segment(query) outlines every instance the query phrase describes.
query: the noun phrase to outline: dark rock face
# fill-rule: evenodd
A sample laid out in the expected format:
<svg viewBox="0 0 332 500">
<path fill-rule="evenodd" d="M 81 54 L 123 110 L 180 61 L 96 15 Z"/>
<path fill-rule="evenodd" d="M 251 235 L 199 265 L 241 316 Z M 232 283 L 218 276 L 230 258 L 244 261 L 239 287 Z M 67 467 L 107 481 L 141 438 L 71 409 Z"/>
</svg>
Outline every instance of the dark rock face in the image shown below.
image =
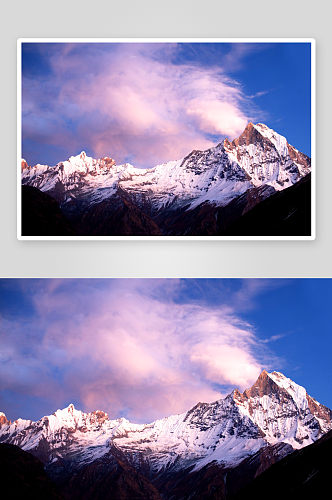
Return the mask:
<svg viewBox="0 0 332 500">
<path fill-rule="evenodd" d="M 286 500 L 297 500 L 322 499 L 330 497 L 330 459 L 332 452 L 332 430 L 317 441 L 303 449 L 294 452 L 273 465 L 247 485 L 231 498 L 234 500 L 244 500 L 250 498 L 261 500 L 268 498 L 272 500 L 278 500 L 282 498 Z"/>
<path fill-rule="evenodd" d="M 282 443 L 272 446 L 266 446 L 253 455 L 243 460 L 240 464 L 233 468 L 231 468 L 212 463 L 197 471 L 190 468 L 173 473 L 165 471 L 151 478 L 152 482 L 162 495 L 163 498 L 169 500 L 227 500 L 261 473 L 286 455 L 292 452 L 293 448 L 287 444 Z"/>
<path fill-rule="evenodd" d="M 233 223 L 239 219 L 252 208 L 276 192 L 272 186 L 265 185 L 258 188 L 252 188 L 233 200 L 224 207 L 218 207 L 207 202 L 200 205 L 193 209 L 189 210 L 185 207 L 176 211 L 166 210 L 156 215 L 154 219 L 161 229 L 163 234 L 168 235 L 201 236 L 220 236 Z"/>
<path fill-rule="evenodd" d="M 200 236 L 208 236 L 215 235 L 217 230 L 216 215 L 218 209 L 208 203 L 204 203 L 191 210 L 187 210 L 187 206 L 173 211 L 171 207 L 158 213 L 154 218 L 156 222 L 161 229 L 163 235 L 174 236 L 182 235 L 187 236 L 193 235 Z"/>
<path fill-rule="evenodd" d="M 1 496 L 4 499 L 45 500 L 63 500 L 63 498 L 52 481 L 47 476 L 44 470 L 42 462 L 35 457 L 14 445 L 3 443 L 0 446 Z"/>
<path fill-rule="evenodd" d="M 55 471 L 56 466 L 50 467 L 48 471 L 49 476 L 54 477 L 65 500 L 161 500 L 161 496 L 149 480 L 138 472 L 128 464 L 124 456 L 121 456 L 122 460 L 116 456 L 116 452 L 108 454 L 86 466 L 72 472 L 70 476 L 67 480 L 63 481 L 60 474 Z M 66 469 L 66 463 L 61 466 Z"/>
<path fill-rule="evenodd" d="M 82 235 L 99 236 L 116 236 L 131 235 L 138 236 L 161 235 L 158 225 L 146 214 L 129 201 L 118 196 L 115 196 L 94 206 L 87 212 L 83 214 L 81 218 L 73 222 L 78 234 Z"/>
<path fill-rule="evenodd" d="M 61 212 L 58 202 L 50 196 L 34 187 L 30 186 L 22 186 L 22 236 L 75 236 L 76 234 L 71 224 Z"/>
<path fill-rule="evenodd" d="M 154 473 L 144 469 L 144 463 L 138 472 L 130 465 L 124 454 L 117 450 L 112 449 L 108 454 L 86 466 L 82 467 L 78 470 L 70 468 L 70 464 L 65 462 L 52 464 L 47 467 L 47 473 L 57 485 L 65 500 L 114 500 L 185 500 L 189 499 L 194 500 L 227 500 L 234 494 L 282 457 L 293 451 L 290 445 L 282 443 L 274 446 L 266 446 L 252 456 L 245 459 L 238 466 L 231 468 L 212 463 L 195 472 L 192 467 L 183 470 L 175 471 L 164 470 Z"/>
<path fill-rule="evenodd" d="M 71 236 L 75 235 L 90 236 L 177 236 L 181 235 L 188 236 L 306 236 L 311 234 L 311 180 L 309 174 L 296 184 L 278 193 L 272 186 L 265 185 L 258 188 L 252 188 L 223 207 L 218 207 L 206 202 L 189 211 L 187 206 L 174 210 L 170 207 L 152 214 L 148 205 L 139 208 L 131 198 L 120 191 L 109 199 L 93 206 L 88 211 L 80 210 L 77 218 L 77 206 L 73 208 L 74 217 L 70 211 L 70 206 L 66 206 L 66 216 L 62 214 L 57 201 L 35 188 L 28 186 L 22 186 L 22 236 Z"/>
<path fill-rule="evenodd" d="M 188 500 L 226 500 L 227 496 L 226 493 L 225 476 L 227 476 L 227 469 L 217 465 L 212 464 L 203 468 L 198 471 L 193 471 L 189 469 L 173 474 L 169 474 L 165 473 L 154 479 L 154 483 L 163 496 L 164 500 Z"/>
</svg>

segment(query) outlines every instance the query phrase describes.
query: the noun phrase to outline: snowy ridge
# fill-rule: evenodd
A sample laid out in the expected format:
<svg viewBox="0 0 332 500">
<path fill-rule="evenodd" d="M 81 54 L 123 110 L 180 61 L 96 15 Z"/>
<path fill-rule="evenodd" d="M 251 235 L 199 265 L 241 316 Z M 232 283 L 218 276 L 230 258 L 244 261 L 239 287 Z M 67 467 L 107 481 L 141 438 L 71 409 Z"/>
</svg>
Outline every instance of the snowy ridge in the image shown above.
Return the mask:
<svg viewBox="0 0 332 500">
<path fill-rule="evenodd" d="M 299 409 L 304 410 L 308 407 L 307 396 L 306 390 L 302 387 L 297 384 L 290 379 L 285 377 L 279 372 L 274 372 L 269 375 L 276 384 L 280 387 L 284 389 L 290 394 L 296 405 Z"/>
<path fill-rule="evenodd" d="M 287 141 L 285 137 L 278 134 L 273 130 L 269 128 L 266 125 L 259 123 L 258 124 L 253 126 L 261 133 L 261 135 L 269 139 L 274 145 L 276 149 L 281 157 L 286 157 L 288 154 Z"/>
<path fill-rule="evenodd" d="M 266 185 L 271 186 L 278 191 L 293 185 L 310 171 L 310 159 L 288 144 L 286 139 L 265 125 L 249 123 L 239 138 L 231 142 L 226 139 L 221 143 L 205 151 L 193 151 L 184 158 L 162 164 L 150 169 L 138 169 L 129 164 L 117 165 L 113 159 L 107 157 L 96 160 L 86 155 L 84 151 L 53 167 L 39 164 L 32 168 L 22 159 L 22 184 L 33 186 L 55 197 L 60 203 L 62 209 L 77 200 L 87 208 L 111 197 L 120 189 L 128 195 L 140 208 L 147 203 L 154 212 L 170 206 L 175 209 L 183 207 L 193 208 L 205 202 L 218 206 L 224 206 L 251 188 Z"/>
<path fill-rule="evenodd" d="M 134 424 L 123 418 L 114 420 L 110 420 L 107 414 L 101 411 L 86 413 L 76 410 L 73 405 L 35 422 L 20 419 L 13 423 L 7 422 L 0 429 L 0 440 L 17 445 L 23 449 L 43 458 L 47 465 L 61 458 L 73 460 L 81 464 L 86 464 L 110 452 L 113 446 L 120 450 L 135 467 L 145 462 L 152 472 L 173 468 L 175 471 L 193 464 L 196 470 L 213 461 L 220 464 L 235 465 L 267 445 L 286 444 L 298 449 L 314 442 L 323 434 L 332 428 L 332 412 L 306 394 L 306 390 L 278 372 L 268 373 L 264 370 L 254 385 L 242 394 L 236 389 L 226 398 L 210 403 L 199 403 L 186 413 L 170 416 L 149 424 Z M 48 450 L 45 457 L 45 442 L 48 442 Z"/>
<path fill-rule="evenodd" d="M 2 434 L 6 437 L 6 434 L 11 435 L 15 435 L 28 428 L 35 422 L 30 421 L 32 420 L 19 419 L 11 423 L 10 421 L 8 422 L 4 413 L 1 414 L 6 420 L 5 424 L 2 427 L 0 433 L 0 437 Z M 1 441 L 1 436 L 0 439 Z"/>
</svg>

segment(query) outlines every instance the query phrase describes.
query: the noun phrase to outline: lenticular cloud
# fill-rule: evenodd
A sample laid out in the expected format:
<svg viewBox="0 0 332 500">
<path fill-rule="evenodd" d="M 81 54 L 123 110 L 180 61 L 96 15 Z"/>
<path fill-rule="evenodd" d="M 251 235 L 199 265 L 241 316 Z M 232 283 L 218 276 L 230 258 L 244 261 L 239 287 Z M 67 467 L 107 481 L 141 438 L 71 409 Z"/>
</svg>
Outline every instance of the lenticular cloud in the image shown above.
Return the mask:
<svg viewBox="0 0 332 500">
<path fill-rule="evenodd" d="M 53 72 L 43 78 L 23 78 L 23 139 L 56 145 L 63 144 L 71 155 L 82 149 L 90 151 L 95 158 L 110 156 L 119 164 L 129 161 L 136 167 L 151 167 L 164 162 L 181 158 L 193 149 L 207 149 L 213 145 L 212 136 L 222 139 L 226 136 L 232 139 L 242 132 L 250 118 L 244 110 L 245 98 L 238 84 L 225 75 L 222 65 L 207 67 L 182 62 L 173 63 L 178 49 L 177 44 L 125 44 L 65 44 L 42 49 Z"/>
<path fill-rule="evenodd" d="M 211 402 L 223 396 L 222 386 L 237 385 L 241 390 L 251 385 L 260 373 L 262 366 L 255 355 L 255 339 L 250 326 L 241 322 L 230 307 L 215 308 L 191 303 L 176 304 L 172 299 L 176 286 L 172 280 L 165 281 L 166 297 L 160 298 L 160 282 L 143 281 L 110 281 L 102 286 L 78 280 L 77 282 L 51 282 L 47 289 L 31 291 L 36 314 L 21 326 L 16 322 L 2 322 L 2 334 L 6 341 L 5 351 L 10 353 L 1 377 L 4 387 L 42 397 L 57 397 L 58 404 L 69 399 L 79 400 L 85 412 L 100 409 L 108 412 L 111 417 L 125 416 L 133 421 L 150 421 L 170 414 L 183 412 L 199 401 Z"/>
</svg>

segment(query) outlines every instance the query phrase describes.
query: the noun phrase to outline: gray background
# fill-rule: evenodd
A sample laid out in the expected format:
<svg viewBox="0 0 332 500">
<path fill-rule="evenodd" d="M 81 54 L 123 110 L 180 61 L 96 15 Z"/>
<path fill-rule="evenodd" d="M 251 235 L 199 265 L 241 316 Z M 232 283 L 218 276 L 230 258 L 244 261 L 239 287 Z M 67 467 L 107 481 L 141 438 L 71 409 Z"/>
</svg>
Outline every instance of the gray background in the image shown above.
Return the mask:
<svg viewBox="0 0 332 500">
<path fill-rule="evenodd" d="M 0 198 L 1 242 L 0 277 L 152 277 L 156 276 L 175 277 L 331 277 L 331 188 L 330 159 L 332 145 L 330 121 L 331 109 L 331 64 L 330 1 L 320 0 L 268 0 L 260 1 L 172 0 L 70 1 L 22 1 L 10 0 L 1 2 L 2 19 L 1 34 L 1 194 Z M 137 37 L 292 37 L 315 38 L 317 53 L 317 96 L 316 107 L 317 129 L 316 137 L 317 157 L 317 220 L 315 241 L 64 241 L 17 241 L 16 234 L 17 200 L 16 190 L 16 40 L 24 37 L 118 37 L 122 38 Z"/>
</svg>

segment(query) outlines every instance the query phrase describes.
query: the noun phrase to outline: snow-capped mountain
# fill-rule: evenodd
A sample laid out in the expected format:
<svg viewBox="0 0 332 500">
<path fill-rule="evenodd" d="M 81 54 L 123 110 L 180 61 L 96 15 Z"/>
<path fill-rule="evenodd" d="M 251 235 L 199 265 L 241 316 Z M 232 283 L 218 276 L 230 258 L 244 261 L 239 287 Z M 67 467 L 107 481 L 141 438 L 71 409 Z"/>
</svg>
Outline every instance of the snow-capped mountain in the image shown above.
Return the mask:
<svg viewBox="0 0 332 500">
<path fill-rule="evenodd" d="M 288 144 L 286 139 L 265 125 L 249 123 L 243 133 L 236 139 L 231 142 L 227 139 L 216 146 L 204 151 L 193 151 L 184 158 L 159 165 L 150 169 L 139 169 L 129 164 L 117 165 L 113 159 L 107 157 L 97 160 L 87 156 L 84 152 L 52 167 L 45 165 L 28 166 L 25 160 L 22 160 L 22 184 L 35 187 L 55 198 L 60 204 L 61 209 L 65 215 L 74 218 L 103 202 L 120 198 L 132 204 L 154 220 L 161 214 L 182 210 L 189 212 L 200 206 L 225 207 L 234 199 L 253 189 L 260 189 L 255 195 L 261 200 L 296 183 L 310 172 L 311 166 L 310 159 Z"/>
<path fill-rule="evenodd" d="M 132 467 L 140 471 L 143 463 L 150 475 L 165 471 L 177 471 L 193 467 L 195 471 L 212 463 L 233 468 L 246 458 L 269 446 L 278 448 L 280 456 L 312 443 L 332 428 L 332 412 L 307 394 L 305 389 L 280 373 L 263 371 L 254 385 L 242 393 L 236 389 L 227 397 L 212 403 L 199 403 L 186 413 L 167 417 L 149 424 L 134 424 L 123 418 L 112 420 L 102 411 L 84 413 L 75 409 L 73 405 L 35 422 L 20 419 L 12 423 L 1 414 L 0 441 L 16 445 L 40 458 L 49 468 L 65 460 L 77 469 L 103 457 L 121 453 Z"/>
</svg>

